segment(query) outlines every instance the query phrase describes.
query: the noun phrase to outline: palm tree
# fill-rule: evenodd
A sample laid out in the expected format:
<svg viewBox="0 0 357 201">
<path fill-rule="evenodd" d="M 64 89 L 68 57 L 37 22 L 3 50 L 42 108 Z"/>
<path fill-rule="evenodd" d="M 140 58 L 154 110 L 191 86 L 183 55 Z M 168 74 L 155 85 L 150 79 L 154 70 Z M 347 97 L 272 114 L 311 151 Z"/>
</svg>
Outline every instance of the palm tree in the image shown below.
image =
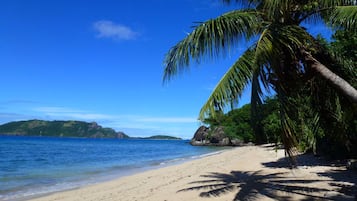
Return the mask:
<svg viewBox="0 0 357 201">
<path fill-rule="evenodd" d="M 189 67 L 192 61 L 200 62 L 202 57 L 216 58 L 223 55 L 231 49 L 238 46 L 242 40 L 255 42 L 242 54 L 221 79 L 202 108 L 199 117 L 202 121 L 207 115 L 214 115 L 216 110 L 221 110 L 226 106 L 239 99 L 243 90 L 248 84 L 252 84 L 252 96 L 251 100 L 253 117 L 259 120 L 259 110 L 263 95 L 261 86 L 268 90 L 272 88 L 276 93 L 281 106 L 280 114 L 282 129 L 282 140 L 289 155 L 294 155 L 294 148 L 296 144 L 290 111 L 294 108 L 289 105 L 289 99 L 302 84 L 313 77 L 322 77 L 341 94 L 348 98 L 352 104 L 357 104 L 357 90 L 342 78 L 332 71 L 324 61 L 316 58 L 322 58 L 324 51 L 314 37 L 301 24 L 308 23 L 312 24 L 323 22 L 335 29 L 357 30 L 357 2 L 353 0 L 237 0 L 240 9 L 226 13 L 214 19 L 198 24 L 191 33 L 169 50 L 165 58 L 164 81 L 168 81 L 175 75 Z M 259 131 L 259 122 L 252 125 L 255 129 Z M 223 0 L 228 4 L 230 0 Z"/>
</svg>

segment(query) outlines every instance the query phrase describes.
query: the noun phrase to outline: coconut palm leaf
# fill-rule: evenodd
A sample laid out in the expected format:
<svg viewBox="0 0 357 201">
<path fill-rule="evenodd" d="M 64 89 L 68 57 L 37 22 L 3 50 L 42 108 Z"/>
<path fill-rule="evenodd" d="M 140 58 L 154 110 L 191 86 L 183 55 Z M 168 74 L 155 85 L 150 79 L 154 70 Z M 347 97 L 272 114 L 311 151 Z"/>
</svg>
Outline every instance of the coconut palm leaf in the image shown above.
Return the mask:
<svg viewBox="0 0 357 201">
<path fill-rule="evenodd" d="M 251 96 L 251 126 L 255 134 L 255 138 L 257 143 L 260 144 L 266 142 L 266 136 L 264 133 L 262 125 L 263 115 L 262 107 L 263 101 L 263 92 L 261 88 L 260 80 L 263 80 L 260 77 L 262 73 L 261 73 L 259 68 L 253 72 Z"/>
<path fill-rule="evenodd" d="M 335 28 L 342 28 L 347 30 L 356 31 L 357 31 L 357 6 L 337 6 L 333 11 L 330 17 L 329 24 L 331 26 Z"/>
<path fill-rule="evenodd" d="M 234 101 L 238 100 L 247 84 L 251 81 L 252 75 L 255 68 L 254 57 L 254 49 L 248 49 L 229 69 L 222 78 L 216 86 L 208 99 L 202 108 L 199 115 L 199 119 L 202 120 L 209 115 L 215 116 L 216 110 L 223 110 L 224 107 Z"/>
<path fill-rule="evenodd" d="M 357 0 L 255 0 L 236 0 L 240 7 L 244 9 L 229 12 L 217 18 L 198 24 L 191 33 L 176 45 L 170 49 L 165 58 L 164 81 L 168 81 L 175 75 L 186 70 L 193 61 L 200 63 L 202 58 L 214 58 L 224 55 L 233 48 L 240 44 L 241 40 L 257 39 L 256 43 L 244 53 L 222 78 L 213 91 L 208 100 L 202 108 L 199 116 L 201 120 L 207 115 L 215 115 L 217 110 L 223 111 L 224 107 L 239 99 L 243 90 L 248 83 L 252 83 L 252 104 L 256 104 L 257 108 L 263 94 L 261 87 L 268 89 L 273 86 L 277 94 L 281 107 L 282 140 L 290 157 L 295 153 L 293 148 L 296 144 L 295 131 L 292 113 L 296 112 L 288 109 L 296 107 L 290 100 L 294 98 L 299 88 L 303 87 L 304 80 L 309 80 L 313 76 L 320 75 L 330 84 L 342 92 L 350 91 L 345 97 L 357 94 L 357 90 L 347 87 L 346 82 L 332 82 L 329 76 L 337 76 L 333 71 L 326 71 L 327 67 L 322 65 L 312 56 L 317 52 L 319 47 L 314 38 L 300 24 L 304 22 L 321 22 L 321 18 L 333 28 L 342 28 L 356 31 L 357 12 L 356 8 Z M 222 1 L 230 4 L 231 0 L 223 0 Z M 315 118 L 317 123 L 320 118 Z"/>
<path fill-rule="evenodd" d="M 244 38 L 248 40 L 257 34 L 258 32 L 257 28 L 261 21 L 257 12 L 250 10 L 245 10 L 241 11 L 235 11 L 229 12 L 215 19 L 209 20 L 200 24 L 185 38 L 176 45 L 170 49 L 165 58 L 164 80 L 170 80 L 172 76 L 186 69 L 190 65 L 191 59 L 199 63 L 201 58 L 207 56 L 210 58 L 214 58 L 230 50 L 235 45 L 239 44 L 239 40 Z"/>
<path fill-rule="evenodd" d="M 255 6 L 256 6 L 256 5 L 261 3 L 261 0 L 235 0 L 235 2 L 244 7 Z M 232 0 L 222 0 L 222 2 L 227 3 L 228 3 L 228 4 L 232 2 Z"/>
<path fill-rule="evenodd" d="M 355 0 L 319 0 L 318 3 L 321 8 L 333 8 L 337 6 L 346 6 L 355 5 L 357 4 Z"/>
<path fill-rule="evenodd" d="M 296 52 L 301 48 L 307 45 L 312 43 L 313 37 L 303 28 L 299 26 L 293 25 L 283 27 L 275 25 L 271 25 L 265 30 L 264 30 L 256 44 L 256 50 L 255 55 L 256 61 L 258 66 L 264 66 L 267 68 L 272 68 L 276 71 L 278 66 L 279 68 L 282 61 L 281 53 L 285 53 L 285 57 L 295 58 L 297 57 Z M 262 80 L 265 87 L 267 87 L 268 80 Z"/>
<path fill-rule="evenodd" d="M 289 11 L 289 7 L 294 4 L 293 0 L 263 0 L 262 2 L 261 0 L 261 5 L 267 16 L 272 16 L 270 17 L 282 15 L 284 11 Z"/>
<path fill-rule="evenodd" d="M 284 87 L 282 84 L 284 83 L 279 83 L 276 87 L 280 109 L 280 119 L 282 128 L 281 139 L 284 145 L 285 150 L 291 159 L 292 165 L 296 165 L 295 155 L 297 154 L 297 148 L 296 150 L 297 143 L 293 121 L 290 117 L 289 115 L 289 111 L 292 105 L 290 103 L 288 97 L 285 93 Z"/>
</svg>

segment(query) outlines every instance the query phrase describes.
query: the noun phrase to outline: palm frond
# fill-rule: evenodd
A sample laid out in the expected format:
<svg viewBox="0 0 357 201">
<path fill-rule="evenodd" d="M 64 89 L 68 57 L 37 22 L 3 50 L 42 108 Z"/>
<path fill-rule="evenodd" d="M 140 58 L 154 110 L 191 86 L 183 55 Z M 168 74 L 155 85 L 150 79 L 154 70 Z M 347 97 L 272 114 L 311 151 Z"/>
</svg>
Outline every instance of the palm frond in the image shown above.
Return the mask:
<svg viewBox="0 0 357 201">
<path fill-rule="evenodd" d="M 357 6 L 337 6 L 333 11 L 329 19 L 329 20 L 328 24 L 333 27 L 338 29 L 340 28 L 353 31 L 357 31 Z"/>
<path fill-rule="evenodd" d="M 357 3 L 355 0 L 319 0 L 319 2 L 318 3 L 320 8 L 333 8 L 337 6 L 345 6 L 356 5 Z"/>
<path fill-rule="evenodd" d="M 256 61 L 258 66 L 264 66 L 267 68 L 272 68 L 276 70 L 276 67 L 280 66 L 281 60 L 282 60 L 281 56 L 282 52 L 285 56 L 288 56 L 295 59 L 297 50 L 302 47 L 310 43 L 312 43 L 313 39 L 306 30 L 299 26 L 294 25 L 286 26 L 281 27 L 281 26 L 272 24 L 265 30 L 264 30 L 256 44 L 256 51 L 255 55 Z M 268 80 L 262 80 L 266 88 L 268 84 Z"/>
<path fill-rule="evenodd" d="M 277 65 L 274 63 L 277 59 L 274 59 L 279 52 L 278 48 L 274 48 L 275 44 L 274 43 L 274 39 L 271 31 L 268 26 L 268 28 L 263 31 L 261 35 L 256 44 L 256 48 L 255 55 L 254 54 L 256 64 L 261 67 L 259 72 L 257 72 L 260 76 L 260 80 L 267 91 L 269 87 L 269 82 L 268 78 L 265 74 L 265 70 L 270 72 L 271 68 L 269 67 Z M 260 85 L 256 85 L 259 86 L 260 88 Z"/>
<path fill-rule="evenodd" d="M 275 27 L 274 28 L 274 35 L 279 35 L 279 37 L 274 37 L 274 41 L 275 47 L 276 48 L 280 49 L 280 51 L 285 52 L 287 52 L 282 50 L 288 50 L 288 51 L 292 56 L 297 54 L 296 53 L 296 48 L 299 48 L 306 45 L 308 43 L 312 43 L 313 39 L 307 31 L 303 28 L 299 26 L 293 25 L 289 25 L 291 26 Z"/>
<path fill-rule="evenodd" d="M 263 100 L 262 102 L 263 97 L 263 93 L 260 84 L 259 74 L 260 76 L 259 68 L 257 68 L 253 73 L 252 83 L 251 96 L 251 125 L 253 129 L 255 135 L 256 141 L 259 144 L 267 141 L 263 132 L 262 123 L 263 115 L 262 106 Z"/>
<path fill-rule="evenodd" d="M 313 115 L 312 123 L 311 121 L 312 127 L 313 139 L 310 140 L 310 142 L 309 147 L 312 148 L 313 152 L 316 153 L 316 139 L 319 135 L 320 127 L 320 115 L 315 109 L 313 112 L 314 117 Z"/>
<path fill-rule="evenodd" d="M 289 102 L 289 100 L 284 91 L 284 86 L 280 85 L 283 83 L 280 83 L 276 85 L 277 89 L 277 95 L 280 107 L 280 119 L 282 127 L 281 136 L 282 141 L 284 145 L 284 148 L 290 159 L 291 159 L 292 165 L 296 165 L 296 161 L 295 157 L 297 153 L 296 146 L 297 148 L 297 142 L 295 134 L 295 130 L 293 122 L 289 115 L 289 109 L 291 106 Z"/>
<path fill-rule="evenodd" d="M 237 101 L 247 84 L 251 81 L 253 72 L 255 67 L 254 64 L 254 50 L 248 49 L 236 62 L 226 73 L 218 83 L 210 96 L 207 101 L 201 109 L 199 116 L 199 120 L 203 120 L 206 116 L 210 115 L 214 116 L 217 110 L 222 110 L 225 106 L 229 104 L 233 101 Z"/>
<path fill-rule="evenodd" d="M 189 66 L 191 61 L 193 60 L 199 63 L 203 57 L 214 58 L 230 50 L 234 46 L 238 45 L 239 40 L 244 38 L 249 39 L 253 36 L 258 33 L 257 29 L 261 23 L 261 20 L 258 13 L 252 10 L 243 10 L 235 11 L 229 12 L 215 19 L 209 20 L 199 25 L 185 38 L 176 45 L 170 49 L 165 58 L 164 63 L 165 68 L 164 71 L 164 81 L 170 80 L 175 75 L 184 70 Z"/>
<path fill-rule="evenodd" d="M 267 12 L 276 13 L 286 10 L 288 10 L 289 6 L 293 4 L 294 2 L 291 0 L 264 0 L 266 1 L 262 1 L 262 5 L 265 11 Z"/>
<path fill-rule="evenodd" d="M 251 103 L 262 104 L 263 100 L 263 92 L 261 88 L 260 81 L 263 78 L 259 79 L 261 74 L 260 72 L 260 68 L 256 68 L 254 72 L 253 71 L 252 84 L 251 102 Z"/>
<path fill-rule="evenodd" d="M 233 1 L 244 7 L 256 6 L 257 4 L 261 3 L 262 0 L 220 0 L 224 3 L 230 4 Z"/>
<path fill-rule="evenodd" d="M 256 6 L 256 10 L 257 9 L 264 12 L 265 20 L 270 21 L 279 21 L 280 23 L 284 23 L 284 21 L 287 20 L 287 16 L 288 17 L 292 7 L 294 7 L 295 3 L 295 1 L 291 0 L 262 0 L 261 3 Z"/>
<path fill-rule="evenodd" d="M 269 61 L 272 56 L 274 55 L 274 51 L 272 37 L 271 32 L 269 29 L 265 29 L 262 33 L 260 37 L 257 42 L 256 47 L 255 56 L 255 60 L 259 66 L 269 65 Z"/>
<path fill-rule="evenodd" d="M 328 22 L 330 19 L 332 13 L 336 7 L 347 6 L 352 6 L 357 5 L 357 1 L 353 0 L 322 0 L 318 1 L 313 1 L 308 3 L 304 2 L 302 2 L 298 5 L 300 8 L 299 15 L 300 13 L 299 22 L 300 23 L 304 21 L 308 23 L 319 23 L 323 18 L 325 22 Z"/>
</svg>

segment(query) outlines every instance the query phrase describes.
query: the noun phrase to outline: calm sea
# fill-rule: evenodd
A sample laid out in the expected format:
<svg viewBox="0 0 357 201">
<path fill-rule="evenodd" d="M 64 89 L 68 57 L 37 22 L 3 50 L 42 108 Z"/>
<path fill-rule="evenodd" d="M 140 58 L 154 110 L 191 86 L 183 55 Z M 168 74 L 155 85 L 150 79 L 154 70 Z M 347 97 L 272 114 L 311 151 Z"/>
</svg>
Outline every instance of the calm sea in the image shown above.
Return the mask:
<svg viewBox="0 0 357 201">
<path fill-rule="evenodd" d="M 36 137 L 18 137 L 0 136 L 0 200 L 13 200 L 22 199 L 31 196 L 37 196 L 42 194 L 65 190 L 99 182 L 149 169 L 156 168 L 194 158 L 216 153 L 222 149 L 209 147 L 196 147 L 189 145 L 188 141 L 182 140 L 147 140 L 97 139 L 58 138 Z"/>
</svg>

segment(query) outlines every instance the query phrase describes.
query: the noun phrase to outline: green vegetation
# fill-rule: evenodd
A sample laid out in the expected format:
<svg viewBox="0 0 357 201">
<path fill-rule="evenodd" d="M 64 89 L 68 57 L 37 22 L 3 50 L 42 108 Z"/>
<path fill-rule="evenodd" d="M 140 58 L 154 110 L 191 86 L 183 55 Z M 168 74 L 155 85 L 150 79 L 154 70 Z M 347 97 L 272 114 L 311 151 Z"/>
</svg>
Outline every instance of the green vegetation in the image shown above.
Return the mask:
<svg viewBox="0 0 357 201">
<path fill-rule="evenodd" d="M 251 142 L 255 141 L 255 137 L 252 130 L 250 122 L 251 122 L 251 117 L 250 113 L 251 109 L 250 110 L 250 105 L 248 104 L 239 109 L 233 110 L 226 114 L 220 113 L 215 115 L 215 117 L 208 118 L 204 120 L 204 124 L 209 124 L 212 129 L 210 130 L 214 130 L 214 128 L 219 126 L 223 126 L 224 130 L 224 133 L 231 139 L 239 139 L 244 141 L 245 142 Z"/>
<path fill-rule="evenodd" d="M 230 68 L 219 82 L 202 108 L 199 116 L 202 121 L 208 117 L 214 125 L 213 119 L 219 119 L 226 106 L 234 106 L 249 83 L 252 87 L 251 112 L 251 125 L 256 143 L 263 143 L 271 139 L 280 140 L 283 144 L 289 156 L 294 156 L 297 147 L 303 150 L 321 150 L 325 153 L 334 154 L 345 157 L 357 156 L 356 123 L 356 107 L 357 101 L 355 57 L 355 51 L 350 51 L 349 48 L 356 49 L 349 44 L 355 44 L 355 35 L 351 39 L 350 34 L 354 35 L 357 30 L 357 4 L 355 0 L 340 1 L 322 0 L 318 1 L 314 0 L 299 1 L 293 0 L 239 0 L 238 9 L 224 14 L 216 18 L 198 24 L 190 34 L 170 49 L 165 58 L 164 80 L 170 80 L 173 76 L 185 71 L 192 62 L 201 62 L 203 57 L 215 58 L 223 55 L 240 44 L 242 40 L 249 41 L 251 45 Z M 326 45 L 320 40 L 311 35 L 304 26 L 306 24 L 324 23 L 336 30 L 341 30 L 334 35 L 336 41 L 330 45 Z M 251 138 L 247 122 L 247 112 L 240 111 L 240 115 L 227 115 L 221 123 L 231 125 L 226 129 L 232 136 L 236 129 L 244 130 L 246 134 L 239 134 L 243 138 Z M 276 109 L 269 111 L 264 110 L 264 98 L 267 91 L 275 91 L 277 104 L 271 103 Z M 232 122 L 240 122 L 233 126 Z M 223 1 L 230 4 L 230 0 Z M 273 135 L 277 131 L 278 136 Z"/>
<path fill-rule="evenodd" d="M 334 158 L 342 158 L 355 157 L 357 153 L 357 111 L 356 107 L 339 95 L 326 83 L 325 84 L 322 79 L 316 78 L 308 82 L 320 82 L 324 83 L 326 87 L 315 89 L 310 88 L 313 84 L 306 85 L 295 95 L 294 99 L 290 98 L 290 104 L 293 104 L 289 110 L 292 117 L 291 126 L 294 130 L 296 137 L 298 149 L 303 152 L 311 151 L 317 154 L 324 154 Z M 211 127 L 223 126 L 227 135 L 232 139 L 236 138 L 241 139 L 245 142 L 251 141 L 256 142 L 256 137 L 252 129 L 251 121 L 252 123 L 250 103 L 240 108 L 232 110 L 226 114 L 218 111 L 213 115 L 203 121 Z M 353 49 L 349 50 L 351 44 L 357 44 L 357 33 L 339 30 L 333 36 L 334 40 L 330 43 L 319 36 L 319 43 L 326 48 L 328 54 L 334 55 L 335 58 L 345 63 L 353 63 L 352 67 L 357 65 L 357 52 Z M 261 122 L 261 126 L 264 142 L 272 143 L 282 143 L 280 135 L 282 126 L 279 118 L 280 110 L 279 103 L 277 97 L 273 97 L 265 100 L 260 107 L 262 117 Z M 357 87 L 357 68 L 348 68 L 352 65 L 343 65 L 339 69 L 340 73 L 349 73 L 343 76 L 355 87 Z M 320 115 L 315 115 L 317 110 Z M 315 94 L 310 94 L 312 90 Z M 322 99 L 321 97 L 327 97 Z"/>
<path fill-rule="evenodd" d="M 132 139 L 149 139 L 172 140 L 180 140 L 181 138 L 163 135 L 157 135 L 149 137 L 135 138 L 137 137 L 131 137 L 122 132 L 117 132 L 110 128 L 103 128 L 95 122 L 90 123 L 79 121 L 54 121 L 32 120 L 24 121 L 12 122 L 0 125 L 0 135 L 9 135 L 32 136 L 39 136 L 62 137 L 70 137 L 93 138 L 109 138 Z"/>
<path fill-rule="evenodd" d="M 313 110 L 319 112 L 319 135 L 316 136 L 316 151 L 322 154 L 326 154 L 335 158 L 348 157 L 357 157 L 357 104 L 353 104 L 342 95 L 329 86 L 321 80 L 315 80 L 316 82 L 320 82 L 323 87 L 313 89 L 311 94 L 309 94 L 311 100 L 314 106 Z M 357 44 L 357 31 L 339 30 L 333 35 L 333 41 L 328 43 L 320 37 L 319 41 L 326 50 L 328 55 L 332 55 L 335 61 L 331 60 L 329 61 L 334 70 L 346 79 L 353 87 L 357 88 L 357 50 L 355 45 Z"/>
<path fill-rule="evenodd" d="M 160 140 L 181 140 L 181 138 L 171 136 L 163 135 L 153 135 L 155 136 L 145 137 L 140 137 L 136 139 L 145 139 Z"/>
<path fill-rule="evenodd" d="M 252 122 L 251 113 L 251 104 L 247 104 L 239 108 L 231 111 L 225 114 L 221 113 L 215 115 L 214 117 L 206 118 L 203 122 L 213 128 L 217 127 L 222 126 L 226 135 L 231 139 L 240 139 L 245 143 L 252 142 L 256 142 L 256 137 L 253 131 L 251 123 Z M 278 101 L 276 97 L 274 98 L 269 98 L 264 101 L 261 108 L 264 114 L 262 121 L 262 127 L 264 135 L 265 142 L 270 143 L 275 143 L 280 141 L 279 135 L 281 127 L 279 119 L 279 112 Z"/>
<path fill-rule="evenodd" d="M 14 135 L 35 136 L 47 136 L 70 137 L 97 138 L 128 138 L 130 137 L 121 132 L 116 132 L 110 128 L 103 128 L 94 122 L 90 123 L 78 121 L 51 121 L 33 120 L 25 121 L 11 122 L 0 126 L 0 134 Z"/>
</svg>

